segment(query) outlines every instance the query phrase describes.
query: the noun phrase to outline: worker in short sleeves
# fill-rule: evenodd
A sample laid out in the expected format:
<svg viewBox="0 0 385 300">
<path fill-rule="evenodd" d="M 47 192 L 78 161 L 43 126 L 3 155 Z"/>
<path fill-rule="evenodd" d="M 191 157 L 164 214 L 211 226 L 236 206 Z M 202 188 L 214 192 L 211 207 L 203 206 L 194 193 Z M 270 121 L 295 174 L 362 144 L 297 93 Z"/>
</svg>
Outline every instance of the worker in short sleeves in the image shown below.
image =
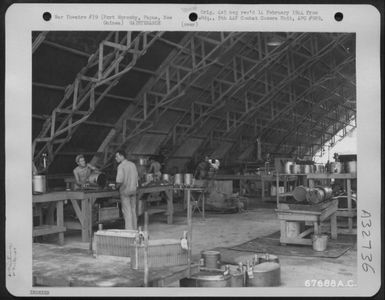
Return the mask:
<svg viewBox="0 0 385 300">
<path fill-rule="evenodd" d="M 100 172 L 97 168 L 92 165 L 88 163 L 86 163 L 85 157 L 81 154 L 80 154 L 76 156 L 75 160 L 78 166 L 73 170 L 73 172 L 75 179 L 75 189 L 77 189 L 84 188 L 88 186 L 88 180 L 90 176 L 93 172 Z"/>
<path fill-rule="evenodd" d="M 125 229 L 133 230 L 137 229 L 136 199 L 136 192 L 138 184 L 138 172 L 136 166 L 133 162 L 127 160 L 124 151 L 118 150 L 115 155 L 115 160 L 119 163 L 117 171 L 116 181 L 117 187 L 119 189 L 121 201 L 122 212 L 124 217 L 125 223 Z"/>
</svg>

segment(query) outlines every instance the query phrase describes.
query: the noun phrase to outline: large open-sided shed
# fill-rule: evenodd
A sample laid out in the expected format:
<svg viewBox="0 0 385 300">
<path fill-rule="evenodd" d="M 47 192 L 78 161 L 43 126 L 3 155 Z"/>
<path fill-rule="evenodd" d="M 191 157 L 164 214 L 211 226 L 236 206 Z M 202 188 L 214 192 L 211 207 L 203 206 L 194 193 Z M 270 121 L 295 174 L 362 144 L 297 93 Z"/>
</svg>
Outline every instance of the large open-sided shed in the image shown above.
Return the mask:
<svg viewBox="0 0 385 300">
<path fill-rule="evenodd" d="M 281 156 L 312 157 L 327 141 L 337 139 L 336 134 L 342 130 L 344 136 L 356 125 L 355 33 L 268 32 L 122 32 L 51 31 L 33 33 L 32 133 L 34 162 L 38 164 L 43 153 L 49 153 L 49 173 L 70 173 L 74 166 L 74 156 L 83 152 L 94 164 L 106 169 L 111 166 L 115 149 L 122 148 L 135 157 L 162 153 L 166 158 L 166 170 L 175 167 L 182 168 L 191 161 L 195 163 L 203 155 L 212 155 L 227 164 L 256 160 L 266 153 Z"/>
</svg>

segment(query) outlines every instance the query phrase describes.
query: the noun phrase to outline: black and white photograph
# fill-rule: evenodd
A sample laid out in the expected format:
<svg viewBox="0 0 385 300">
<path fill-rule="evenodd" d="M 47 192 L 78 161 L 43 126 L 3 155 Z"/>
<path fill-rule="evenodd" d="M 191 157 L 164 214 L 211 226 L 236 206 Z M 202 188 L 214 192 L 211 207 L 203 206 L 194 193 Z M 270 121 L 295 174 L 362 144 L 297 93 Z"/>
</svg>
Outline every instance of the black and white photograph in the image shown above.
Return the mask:
<svg viewBox="0 0 385 300">
<path fill-rule="evenodd" d="M 374 139 L 377 134 L 369 130 L 378 126 L 376 119 L 366 122 L 359 107 L 372 106 L 371 102 L 362 103 L 362 89 L 369 78 L 361 78 L 357 30 L 315 30 L 306 26 L 293 30 L 284 22 L 311 20 L 321 22 L 323 17 L 317 10 L 267 8 L 261 9 L 215 9 L 215 16 L 227 26 L 218 25 L 216 30 L 195 30 L 192 26 L 212 17 L 206 10 L 186 8 L 186 23 L 173 30 L 162 30 L 163 13 L 157 12 L 139 17 L 133 14 L 115 13 L 62 14 L 67 22 L 81 22 L 85 19 L 98 20 L 105 26 L 97 29 L 52 27 L 29 31 L 29 78 L 20 89 L 28 88 L 29 104 L 19 117 L 27 124 L 21 147 L 31 156 L 10 168 L 22 168 L 28 186 L 18 187 L 29 192 L 28 215 L 17 227 L 27 227 L 30 271 L 23 275 L 32 296 L 53 295 L 59 286 L 75 296 L 74 288 L 95 288 L 104 292 L 116 290 L 127 296 L 157 288 L 172 294 L 204 295 L 217 289 L 218 295 L 257 294 L 266 287 L 285 295 L 286 288 L 303 288 L 309 295 L 313 289 L 329 292 L 361 288 L 359 278 L 361 273 L 377 276 L 380 271 L 362 247 L 368 243 L 362 228 L 370 229 L 375 211 L 360 208 L 361 202 L 377 202 L 381 198 L 367 200 L 367 182 L 357 169 L 366 171 L 375 158 L 360 141 Z M 250 30 L 228 27 L 232 17 L 247 22 L 278 21 L 283 26 L 271 30 L 250 26 Z M 7 246 L 8 255 L 7 270 L 9 277 L 16 277 L 16 256 L 23 250 L 10 240 Z M 60 22 L 60 14 L 52 10 L 41 15 L 43 22 Z M 133 24 L 144 26 L 159 26 L 159 30 L 126 30 Z M 344 14 L 336 11 L 330 18 L 336 23 L 343 21 Z M 377 145 L 373 144 L 372 152 L 379 156 Z M 379 189 L 376 178 L 373 194 Z"/>
</svg>

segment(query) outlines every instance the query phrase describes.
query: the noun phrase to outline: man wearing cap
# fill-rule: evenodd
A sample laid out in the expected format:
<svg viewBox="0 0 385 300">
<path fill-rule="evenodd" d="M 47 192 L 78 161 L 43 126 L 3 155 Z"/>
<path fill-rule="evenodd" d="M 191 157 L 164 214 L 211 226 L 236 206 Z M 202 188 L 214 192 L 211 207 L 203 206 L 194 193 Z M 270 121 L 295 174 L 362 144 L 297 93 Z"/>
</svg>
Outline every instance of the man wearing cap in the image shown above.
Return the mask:
<svg viewBox="0 0 385 300">
<path fill-rule="evenodd" d="M 136 192 L 138 184 L 138 174 L 136 166 L 133 162 L 129 161 L 126 159 L 124 151 L 118 150 L 115 154 L 115 159 L 118 163 L 118 166 L 116 180 L 116 187 L 119 188 L 121 201 L 122 210 L 125 222 L 125 229 L 135 230 L 137 227 L 136 202 Z"/>
<path fill-rule="evenodd" d="M 77 189 L 86 187 L 88 184 L 88 180 L 92 172 L 98 172 L 98 169 L 92 165 L 88 163 L 86 163 L 84 156 L 80 154 L 76 156 L 75 160 L 78 165 L 73 171 L 73 172 L 75 179 L 75 188 Z"/>
</svg>

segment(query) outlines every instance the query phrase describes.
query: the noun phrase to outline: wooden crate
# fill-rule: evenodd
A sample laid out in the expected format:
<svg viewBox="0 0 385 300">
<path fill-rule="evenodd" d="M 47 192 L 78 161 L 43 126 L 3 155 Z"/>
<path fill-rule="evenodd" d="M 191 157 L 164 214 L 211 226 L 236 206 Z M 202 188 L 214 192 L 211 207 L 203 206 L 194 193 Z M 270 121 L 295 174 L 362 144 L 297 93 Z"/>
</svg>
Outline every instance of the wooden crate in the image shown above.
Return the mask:
<svg viewBox="0 0 385 300">
<path fill-rule="evenodd" d="M 126 257 L 130 257 L 131 248 L 135 245 L 135 239 L 138 234 L 138 230 L 118 230 L 114 229 L 112 230 L 102 230 L 98 231 L 94 234 L 95 252 L 96 256 L 103 255 L 115 256 Z"/>
<path fill-rule="evenodd" d="M 188 251 L 181 248 L 180 240 L 174 239 L 162 239 L 160 240 L 149 240 L 148 254 L 148 258 L 149 268 L 153 268 L 169 266 L 183 265 L 187 264 L 188 260 Z M 131 265 L 133 269 L 144 269 L 144 245 L 135 245 L 132 247 L 130 247 L 131 253 Z"/>
</svg>

